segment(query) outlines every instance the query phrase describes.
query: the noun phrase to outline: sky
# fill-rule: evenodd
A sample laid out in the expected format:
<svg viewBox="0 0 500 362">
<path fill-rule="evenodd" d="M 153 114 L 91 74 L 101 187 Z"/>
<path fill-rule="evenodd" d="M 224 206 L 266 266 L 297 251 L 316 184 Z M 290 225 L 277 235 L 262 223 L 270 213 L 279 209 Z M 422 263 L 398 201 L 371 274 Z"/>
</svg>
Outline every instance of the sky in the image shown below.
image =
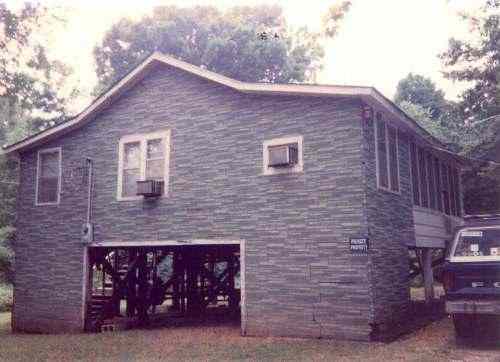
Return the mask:
<svg viewBox="0 0 500 362">
<path fill-rule="evenodd" d="M 343 22 L 337 37 L 325 44 L 324 68 L 317 78 L 317 83 L 374 86 L 389 98 L 393 97 L 398 81 L 410 72 L 428 76 L 444 90 L 447 98 L 454 100 L 465 86 L 444 79 L 441 73 L 443 66 L 437 55 L 446 49 L 450 37 L 466 38 L 469 34 L 467 24 L 459 18 L 458 11 L 474 11 L 481 2 L 476 0 L 352 0 L 353 5 Z M 155 5 L 174 4 L 178 6 L 211 5 L 224 9 L 236 5 L 278 4 L 282 6 L 289 25 L 293 27 L 307 26 L 311 30 L 319 30 L 321 15 L 338 0 L 252 0 L 141 0 L 81 0 L 77 1 L 45 0 L 43 4 L 65 8 L 68 21 L 63 31 L 58 30 L 51 34 L 53 53 L 74 68 L 74 81 L 78 82 L 82 95 L 73 107 L 80 108 L 90 101 L 90 93 L 96 82 L 92 53 L 94 46 L 100 42 L 107 29 L 122 17 L 138 18 L 150 12 Z"/>
</svg>

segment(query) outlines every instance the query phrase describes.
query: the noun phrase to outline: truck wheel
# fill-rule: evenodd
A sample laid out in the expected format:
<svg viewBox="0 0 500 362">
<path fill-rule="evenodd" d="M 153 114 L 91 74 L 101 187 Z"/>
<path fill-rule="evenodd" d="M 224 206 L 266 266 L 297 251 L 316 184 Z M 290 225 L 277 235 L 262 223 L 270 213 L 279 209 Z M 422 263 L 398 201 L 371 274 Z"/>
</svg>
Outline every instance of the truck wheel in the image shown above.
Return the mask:
<svg viewBox="0 0 500 362">
<path fill-rule="evenodd" d="M 456 336 L 460 338 L 469 338 L 473 337 L 475 333 L 475 329 L 474 316 L 465 314 L 453 314 L 453 320 Z"/>
</svg>

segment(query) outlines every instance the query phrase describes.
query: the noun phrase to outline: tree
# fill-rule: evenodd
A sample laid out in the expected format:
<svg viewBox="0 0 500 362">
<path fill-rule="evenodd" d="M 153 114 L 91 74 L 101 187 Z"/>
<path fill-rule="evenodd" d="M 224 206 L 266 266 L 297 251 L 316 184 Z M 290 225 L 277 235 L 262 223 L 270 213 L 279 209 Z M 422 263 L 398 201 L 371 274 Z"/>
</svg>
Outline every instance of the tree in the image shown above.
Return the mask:
<svg viewBox="0 0 500 362">
<path fill-rule="evenodd" d="M 439 55 L 447 69 L 444 73 L 447 78 L 457 81 L 467 81 L 473 84 L 461 94 L 460 108 L 464 119 L 471 123 L 500 113 L 500 89 L 499 85 L 500 73 L 500 0 L 487 0 L 482 8 L 481 15 L 462 14 L 462 19 L 469 22 L 471 33 L 476 36 L 477 41 L 465 41 L 454 38 L 449 39 L 448 50 Z"/>
<path fill-rule="evenodd" d="M 480 11 L 479 15 L 467 14 L 461 14 L 462 20 L 469 22 L 472 40 L 465 41 L 453 38 L 449 40 L 448 50 L 443 52 L 440 56 L 446 68 L 445 76 L 450 79 L 461 82 L 470 82 L 470 86 L 461 94 L 457 109 L 465 129 L 469 130 L 470 139 L 474 140 L 462 151 L 467 157 L 493 160 L 499 162 L 500 128 L 500 90 L 499 86 L 500 72 L 500 0 L 486 0 Z M 467 213 L 487 213 L 500 211 L 500 167 L 487 163 L 475 162 L 473 168 L 465 172 L 462 177 L 464 190 L 464 206 Z"/>
<path fill-rule="evenodd" d="M 234 7 L 224 11 L 211 7 L 180 8 L 173 6 L 155 8 L 152 15 L 146 16 L 138 21 L 122 19 L 107 32 L 101 44 L 95 48 L 94 53 L 99 84 L 94 93 L 100 93 L 125 74 L 152 52 L 159 51 L 188 62 L 242 81 L 288 82 L 302 82 L 311 78 L 319 70 L 323 52 L 320 42 L 322 36 L 329 37 L 334 36 L 338 29 L 334 27 L 342 18 L 350 5 L 342 3 L 340 8 L 333 8 L 324 20 L 325 27 L 330 26 L 322 34 L 309 32 L 306 28 L 292 30 L 288 28 L 279 6 Z"/>
<path fill-rule="evenodd" d="M 445 99 L 443 91 L 437 88 L 434 82 L 429 78 L 416 74 L 409 73 L 405 78 L 401 79 L 398 83 L 394 99 L 395 103 L 399 105 L 404 102 L 417 105 L 429 111 L 429 117 L 432 119 L 437 119 L 448 109 L 448 103 Z"/>
<path fill-rule="evenodd" d="M 32 34 L 39 36 L 47 26 L 53 26 L 62 20 L 56 18 L 44 7 L 27 3 L 18 11 L 11 10 L 4 3 L 0 3 L 0 145 L 13 142 L 35 131 L 59 121 L 64 117 L 66 99 L 57 92 L 62 85 L 70 70 L 62 64 L 50 59 L 47 54 L 47 45 Z M 10 281 L 12 277 L 12 252 L 9 245 L 14 236 L 14 230 L 11 226 L 15 218 L 15 211 L 17 184 L 17 161 L 0 155 L 0 281 L 5 280 Z"/>
<path fill-rule="evenodd" d="M 447 145 L 450 150 L 459 152 L 474 145 L 477 141 L 477 136 L 474 128 L 465 124 L 459 111 L 456 103 L 445 99 L 443 91 L 437 87 L 435 83 L 429 78 L 421 75 L 411 73 L 398 82 L 397 88 L 394 100 L 397 105 L 420 124 L 424 128 L 434 136 Z"/>
</svg>

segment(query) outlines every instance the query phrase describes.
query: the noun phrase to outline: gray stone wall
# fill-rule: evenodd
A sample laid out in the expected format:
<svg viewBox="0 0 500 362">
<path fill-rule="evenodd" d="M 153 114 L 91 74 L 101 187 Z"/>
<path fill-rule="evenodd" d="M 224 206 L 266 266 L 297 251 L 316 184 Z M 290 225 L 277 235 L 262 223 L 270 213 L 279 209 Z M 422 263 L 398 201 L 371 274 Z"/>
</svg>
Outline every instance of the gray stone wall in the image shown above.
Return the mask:
<svg viewBox="0 0 500 362">
<path fill-rule="evenodd" d="M 14 325 L 17 330 L 40 331 L 69 331 L 82 329 L 82 313 L 83 247 L 80 242 L 80 230 L 85 218 L 86 191 L 69 171 L 82 165 L 84 155 L 95 160 L 95 190 L 94 211 L 95 235 L 96 241 L 213 238 L 245 239 L 246 243 L 246 270 L 247 334 L 252 335 L 278 335 L 345 338 L 366 340 L 370 337 L 373 306 L 370 293 L 381 295 L 370 285 L 386 267 L 376 267 L 383 257 L 353 256 L 348 249 L 348 239 L 373 233 L 377 250 L 382 251 L 382 243 L 388 241 L 399 254 L 396 240 L 382 238 L 384 220 L 372 221 L 368 230 L 367 221 L 388 196 L 376 193 L 371 182 L 368 197 L 374 201 L 366 214 L 365 177 L 373 177 L 364 166 L 366 132 L 360 118 L 360 101 L 353 99 L 315 97 L 246 95 L 175 69 L 164 66 L 154 71 L 86 126 L 49 143 L 43 147 L 62 146 L 63 183 L 60 206 L 34 206 L 36 150 L 23 153 L 19 205 L 19 238 L 16 244 L 16 267 Z M 150 203 L 139 201 L 116 201 L 118 143 L 121 136 L 167 129 L 171 129 L 171 145 L 169 197 Z M 262 176 L 262 142 L 267 139 L 302 134 L 304 141 L 304 172 L 299 174 Z M 383 307 L 377 302 L 376 315 L 382 315 Z M 369 264 L 372 270 L 371 280 L 368 272 Z"/>
<path fill-rule="evenodd" d="M 415 239 L 414 233 L 408 139 L 406 134 L 400 130 L 398 147 L 399 157 L 399 169 L 401 194 L 398 194 L 377 188 L 376 169 L 375 136 L 374 121 L 365 121 L 364 126 L 364 168 L 366 184 L 366 204 L 365 209 L 371 245 L 369 269 L 369 275 L 373 304 L 372 319 L 378 330 L 384 332 L 396 325 L 403 323 L 409 310 L 409 271 L 407 242 Z M 384 119 L 389 120 L 389 115 L 385 114 Z"/>
</svg>

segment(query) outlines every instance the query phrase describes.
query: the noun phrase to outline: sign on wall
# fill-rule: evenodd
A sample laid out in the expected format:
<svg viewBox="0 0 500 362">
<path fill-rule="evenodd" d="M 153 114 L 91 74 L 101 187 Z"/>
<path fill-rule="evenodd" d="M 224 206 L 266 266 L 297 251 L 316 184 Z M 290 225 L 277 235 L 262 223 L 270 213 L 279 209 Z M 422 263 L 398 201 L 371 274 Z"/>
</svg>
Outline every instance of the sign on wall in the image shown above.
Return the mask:
<svg viewBox="0 0 500 362">
<path fill-rule="evenodd" d="M 369 248 L 369 239 L 367 238 L 350 238 L 349 241 L 349 247 L 351 252 L 355 254 L 365 254 L 368 252 Z"/>
</svg>

